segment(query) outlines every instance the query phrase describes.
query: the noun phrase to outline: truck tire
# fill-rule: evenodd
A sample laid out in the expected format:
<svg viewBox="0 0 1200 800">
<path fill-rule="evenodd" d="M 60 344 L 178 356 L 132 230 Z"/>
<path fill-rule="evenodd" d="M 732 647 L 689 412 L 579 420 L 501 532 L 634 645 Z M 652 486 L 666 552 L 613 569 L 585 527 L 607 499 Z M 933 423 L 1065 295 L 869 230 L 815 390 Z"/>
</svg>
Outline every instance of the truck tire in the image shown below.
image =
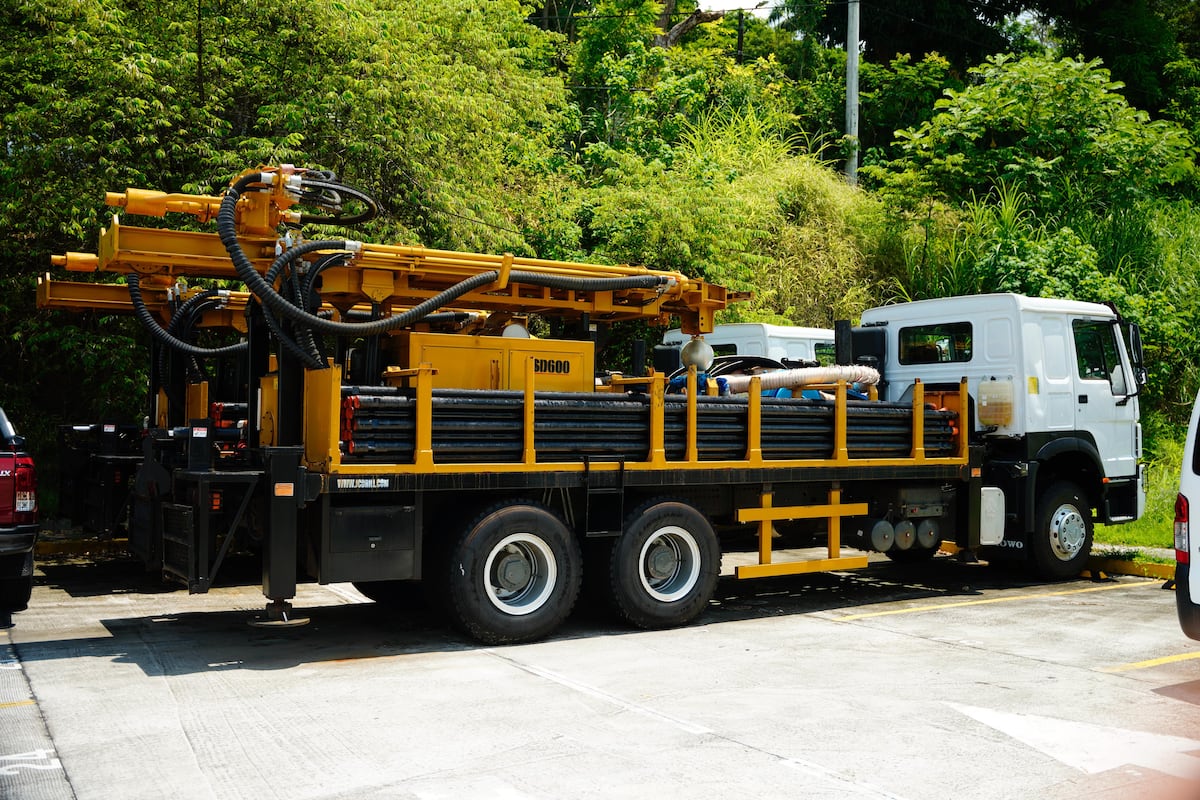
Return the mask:
<svg viewBox="0 0 1200 800">
<path fill-rule="evenodd" d="M 577 598 L 581 582 L 581 557 L 578 542 L 559 517 L 548 509 L 531 503 L 515 502 L 490 508 L 468 525 L 450 553 L 444 583 L 445 607 L 453 623 L 468 635 L 486 644 L 522 643 L 546 637 L 567 618 Z"/>
<path fill-rule="evenodd" d="M 1093 524 L 1086 494 L 1074 483 L 1062 481 L 1048 485 L 1037 501 L 1034 529 L 1030 543 L 1031 563 L 1034 573 L 1044 579 L 1057 580 L 1075 577 L 1083 570 L 1090 555 L 1093 541 Z"/>
<path fill-rule="evenodd" d="M 630 624 L 645 629 L 658 629 L 678 626 L 690 622 L 706 608 L 715 590 L 720 570 L 720 551 L 716 536 L 706 517 L 695 508 L 681 501 L 656 499 L 638 508 L 627 519 L 621 536 L 613 548 L 610 560 L 610 601 L 617 613 Z"/>
<path fill-rule="evenodd" d="M 27 609 L 31 596 L 33 577 L 33 553 L 0 557 L 0 612 L 18 612 Z"/>
</svg>

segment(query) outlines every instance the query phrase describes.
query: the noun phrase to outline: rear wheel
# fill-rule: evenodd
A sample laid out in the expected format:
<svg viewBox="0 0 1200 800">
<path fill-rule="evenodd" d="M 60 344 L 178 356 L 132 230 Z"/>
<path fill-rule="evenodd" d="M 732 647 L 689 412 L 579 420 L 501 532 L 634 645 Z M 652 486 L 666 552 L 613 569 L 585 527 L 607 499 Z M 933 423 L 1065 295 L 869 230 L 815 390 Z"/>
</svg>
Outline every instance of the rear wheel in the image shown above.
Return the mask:
<svg viewBox="0 0 1200 800">
<path fill-rule="evenodd" d="M 511 503 L 488 510 L 468 526 L 450 554 L 445 576 L 447 609 L 453 622 L 471 637 L 492 644 L 530 641 L 548 635 L 568 617 L 580 590 L 581 558 L 577 541 L 558 516 L 540 505 Z"/>
<path fill-rule="evenodd" d="M 1037 503 L 1035 525 L 1031 542 L 1032 567 L 1039 577 L 1054 580 L 1077 576 L 1083 569 L 1091 552 L 1093 537 L 1093 527 L 1088 500 L 1083 491 L 1074 483 L 1062 481 L 1049 485 L 1043 492 Z"/>
<path fill-rule="evenodd" d="M 691 621 L 705 609 L 715 589 L 720 570 L 720 551 L 715 533 L 704 515 L 686 503 L 670 500 L 655 500 L 641 507 L 627 518 L 623 534 L 613 548 L 610 560 L 610 587 L 612 604 L 620 615 L 631 624 L 648 629 L 674 627 Z"/>
<path fill-rule="evenodd" d="M 31 597 L 33 574 L 33 552 L 0 557 L 0 612 L 16 612 L 25 610 Z"/>
</svg>

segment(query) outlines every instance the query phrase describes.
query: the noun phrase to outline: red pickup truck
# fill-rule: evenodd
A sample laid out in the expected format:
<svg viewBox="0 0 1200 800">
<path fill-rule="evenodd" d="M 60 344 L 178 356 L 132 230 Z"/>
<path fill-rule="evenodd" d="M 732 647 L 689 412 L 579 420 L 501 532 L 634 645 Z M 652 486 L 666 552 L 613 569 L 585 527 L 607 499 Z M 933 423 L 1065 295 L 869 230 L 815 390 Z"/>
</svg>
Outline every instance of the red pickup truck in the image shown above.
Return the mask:
<svg viewBox="0 0 1200 800">
<path fill-rule="evenodd" d="M 11 627 L 11 613 L 25 610 L 31 595 L 33 568 L 33 553 L 38 531 L 36 477 L 33 459 L 24 449 L 25 441 L 16 431 L 2 409 L 0 409 L 0 628 Z"/>
</svg>

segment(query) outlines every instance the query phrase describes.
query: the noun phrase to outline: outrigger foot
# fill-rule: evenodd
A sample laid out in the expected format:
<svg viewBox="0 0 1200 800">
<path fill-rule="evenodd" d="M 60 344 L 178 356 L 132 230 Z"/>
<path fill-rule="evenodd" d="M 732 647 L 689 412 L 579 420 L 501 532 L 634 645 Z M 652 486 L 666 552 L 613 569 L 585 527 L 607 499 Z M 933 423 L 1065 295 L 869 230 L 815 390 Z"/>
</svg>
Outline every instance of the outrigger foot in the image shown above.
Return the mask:
<svg viewBox="0 0 1200 800">
<path fill-rule="evenodd" d="M 273 600 L 267 603 L 264 616 L 257 616 L 247 623 L 253 627 L 270 628 L 289 628 L 305 626 L 310 622 L 309 618 L 295 615 L 292 605 L 285 600 Z"/>
</svg>

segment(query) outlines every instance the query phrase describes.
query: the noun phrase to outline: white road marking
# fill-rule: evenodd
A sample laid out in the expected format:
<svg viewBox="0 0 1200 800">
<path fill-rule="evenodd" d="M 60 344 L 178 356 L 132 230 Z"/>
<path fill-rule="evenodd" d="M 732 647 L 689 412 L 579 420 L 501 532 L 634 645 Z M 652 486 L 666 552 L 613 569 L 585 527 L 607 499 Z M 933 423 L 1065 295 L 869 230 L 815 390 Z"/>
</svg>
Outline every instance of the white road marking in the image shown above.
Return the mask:
<svg viewBox="0 0 1200 800">
<path fill-rule="evenodd" d="M 950 707 L 1031 747 L 1063 763 L 1089 774 L 1096 774 L 1128 765 L 1134 765 L 1182 778 L 1194 779 L 1200 776 L 1200 758 L 1186 754 L 1190 751 L 1200 751 L 1200 741 L 1181 737 L 1162 735 L 1033 715 L 1012 713 L 947 702 Z"/>
<path fill-rule="evenodd" d="M 54 756 L 54 750 L 46 749 L 35 750 L 35 751 L 6 755 L 0 755 L 0 775 L 16 775 L 22 769 L 47 771 L 52 770 L 62 770 L 61 761 Z"/>
</svg>

